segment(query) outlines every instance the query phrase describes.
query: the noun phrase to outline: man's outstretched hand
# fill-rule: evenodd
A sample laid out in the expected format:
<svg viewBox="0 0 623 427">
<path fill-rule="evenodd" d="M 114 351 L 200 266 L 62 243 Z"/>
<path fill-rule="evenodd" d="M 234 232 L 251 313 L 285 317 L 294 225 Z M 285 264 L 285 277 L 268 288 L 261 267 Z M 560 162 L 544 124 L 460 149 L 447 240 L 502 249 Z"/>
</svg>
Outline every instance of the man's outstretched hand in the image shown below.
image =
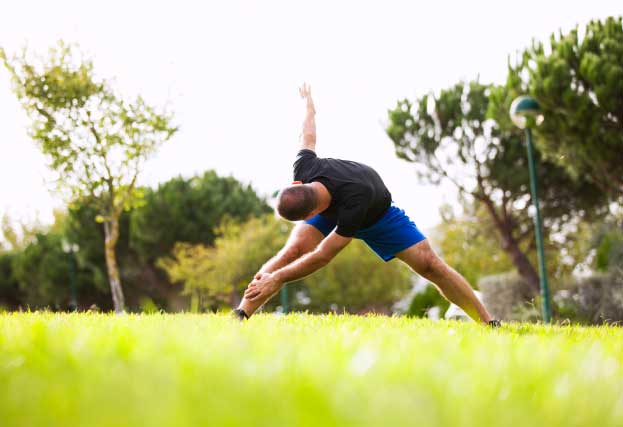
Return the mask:
<svg viewBox="0 0 623 427">
<path fill-rule="evenodd" d="M 257 273 L 253 281 L 248 286 L 243 296 L 250 301 L 267 300 L 275 294 L 282 288 L 283 284 L 277 281 L 274 275 L 267 273 Z"/>
<path fill-rule="evenodd" d="M 299 88 L 299 92 L 301 97 L 305 99 L 306 99 L 308 112 L 310 112 L 315 113 L 315 109 L 312 97 L 311 91 L 311 87 L 308 83 L 303 83 L 302 87 Z"/>
</svg>

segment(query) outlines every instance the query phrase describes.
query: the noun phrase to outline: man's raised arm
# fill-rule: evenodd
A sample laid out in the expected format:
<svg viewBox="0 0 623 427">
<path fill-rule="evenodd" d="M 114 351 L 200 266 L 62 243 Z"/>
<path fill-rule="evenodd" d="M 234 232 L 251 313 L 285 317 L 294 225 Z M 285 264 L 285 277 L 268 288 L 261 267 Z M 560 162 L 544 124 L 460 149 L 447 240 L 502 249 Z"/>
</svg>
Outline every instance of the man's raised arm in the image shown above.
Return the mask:
<svg viewBox="0 0 623 427">
<path fill-rule="evenodd" d="M 306 100 L 306 113 L 302 128 L 301 141 L 301 149 L 309 149 L 315 152 L 316 138 L 315 109 L 311 93 L 311 87 L 307 84 L 305 82 L 299 90 L 300 96 Z"/>
</svg>

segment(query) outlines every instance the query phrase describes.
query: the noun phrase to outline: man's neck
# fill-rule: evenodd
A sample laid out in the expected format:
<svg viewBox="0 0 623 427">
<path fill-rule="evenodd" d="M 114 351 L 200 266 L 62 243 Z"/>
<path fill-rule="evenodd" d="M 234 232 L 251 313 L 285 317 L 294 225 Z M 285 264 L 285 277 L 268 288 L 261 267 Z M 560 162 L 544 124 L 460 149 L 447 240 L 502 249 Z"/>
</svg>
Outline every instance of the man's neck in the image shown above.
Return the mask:
<svg viewBox="0 0 623 427">
<path fill-rule="evenodd" d="M 322 183 L 316 181 L 309 184 L 313 188 L 318 201 L 318 206 L 315 210 L 315 214 L 322 212 L 328 208 L 331 202 L 332 198 L 330 193 L 327 189 Z"/>
</svg>

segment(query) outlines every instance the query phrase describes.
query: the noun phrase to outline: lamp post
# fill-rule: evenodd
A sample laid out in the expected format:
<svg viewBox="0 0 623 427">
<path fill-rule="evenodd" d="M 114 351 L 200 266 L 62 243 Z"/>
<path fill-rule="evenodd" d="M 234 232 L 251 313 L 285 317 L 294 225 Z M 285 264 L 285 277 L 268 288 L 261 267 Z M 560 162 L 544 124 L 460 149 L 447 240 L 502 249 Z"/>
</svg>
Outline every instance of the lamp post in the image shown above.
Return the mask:
<svg viewBox="0 0 623 427">
<path fill-rule="evenodd" d="M 520 96 L 513 101 L 510 108 L 510 116 L 513 123 L 521 129 L 525 129 L 530 179 L 530 183 L 532 198 L 535 210 L 534 222 L 538 256 L 543 319 L 545 323 L 551 323 L 551 311 L 547 273 L 544 254 L 541 221 L 537 188 L 537 181 L 534 162 L 532 136 L 531 128 L 543 122 L 543 116 L 539 104 L 534 98 L 527 96 Z"/>
<path fill-rule="evenodd" d="M 72 244 L 65 240 L 62 240 L 62 246 L 63 252 L 67 254 L 68 260 L 70 280 L 70 306 L 72 311 L 76 311 L 78 307 L 77 302 L 77 272 L 75 256 L 79 249 L 78 244 Z"/>
</svg>

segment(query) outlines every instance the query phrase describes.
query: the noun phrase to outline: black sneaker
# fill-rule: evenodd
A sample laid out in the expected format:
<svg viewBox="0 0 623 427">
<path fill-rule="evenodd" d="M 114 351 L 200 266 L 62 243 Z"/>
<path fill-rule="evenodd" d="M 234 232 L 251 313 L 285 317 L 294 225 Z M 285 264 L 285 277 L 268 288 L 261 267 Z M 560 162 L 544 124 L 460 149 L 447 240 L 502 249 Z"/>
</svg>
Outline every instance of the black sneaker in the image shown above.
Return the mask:
<svg viewBox="0 0 623 427">
<path fill-rule="evenodd" d="M 488 325 L 493 328 L 497 328 L 501 327 L 501 323 L 500 320 L 499 320 L 494 319 L 490 321 L 489 320 Z"/>
<path fill-rule="evenodd" d="M 239 320 L 244 321 L 242 320 L 247 320 L 249 317 L 243 309 L 234 309 L 233 312 L 234 316 Z"/>
</svg>

